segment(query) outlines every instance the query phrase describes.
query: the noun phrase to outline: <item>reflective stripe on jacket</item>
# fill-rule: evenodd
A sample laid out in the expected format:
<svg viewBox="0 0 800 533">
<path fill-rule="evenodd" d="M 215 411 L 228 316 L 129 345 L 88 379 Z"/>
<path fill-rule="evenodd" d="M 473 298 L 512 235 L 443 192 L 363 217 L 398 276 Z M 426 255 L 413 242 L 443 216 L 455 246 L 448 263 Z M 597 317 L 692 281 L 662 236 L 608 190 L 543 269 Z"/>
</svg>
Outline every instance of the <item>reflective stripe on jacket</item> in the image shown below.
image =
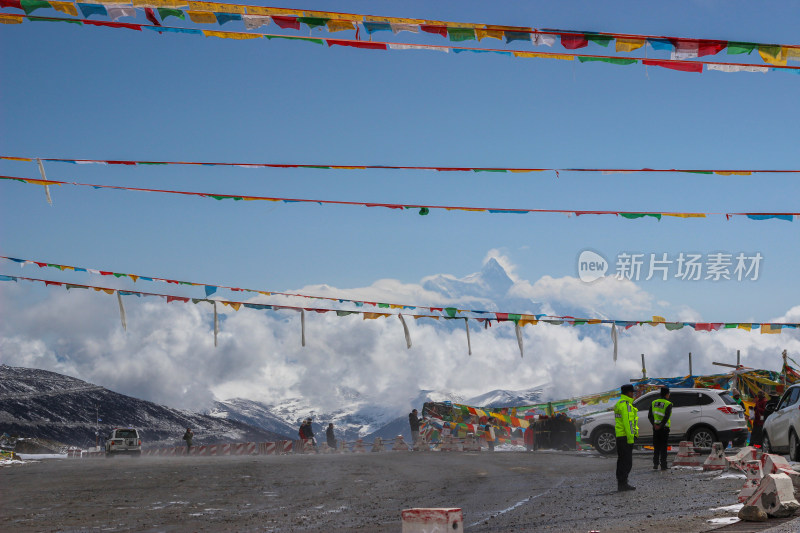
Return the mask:
<svg viewBox="0 0 800 533">
<path fill-rule="evenodd" d="M 621 395 L 620 400 L 616 403 L 614 408 L 615 422 L 615 433 L 616 437 L 626 437 L 628 442 L 632 444 L 636 433 L 637 419 L 634 408 L 632 404 L 633 399 L 625 395 Z"/>
<path fill-rule="evenodd" d="M 672 406 L 672 402 L 663 398 L 652 401 L 651 410 L 653 417 L 654 424 L 661 425 L 665 417 L 668 408 Z M 665 427 L 671 427 L 671 416 L 666 419 Z"/>
</svg>

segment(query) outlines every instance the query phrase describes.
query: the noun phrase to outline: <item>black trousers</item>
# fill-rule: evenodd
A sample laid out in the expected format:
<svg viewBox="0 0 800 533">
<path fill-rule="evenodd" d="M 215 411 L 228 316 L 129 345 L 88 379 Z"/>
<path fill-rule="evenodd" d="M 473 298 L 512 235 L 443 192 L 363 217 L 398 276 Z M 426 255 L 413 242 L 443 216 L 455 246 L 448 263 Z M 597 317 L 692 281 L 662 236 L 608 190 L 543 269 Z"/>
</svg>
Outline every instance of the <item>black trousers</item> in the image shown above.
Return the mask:
<svg viewBox="0 0 800 533">
<path fill-rule="evenodd" d="M 628 477 L 632 467 L 632 458 L 633 444 L 628 444 L 626 437 L 616 437 L 616 444 L 618 456 L 616 468 L 616 476 L 619 485 L 626 485 L 628 482 Z"/>
<path fill-rule="evenodd" d="M 653 462 L 655 468 L 659 466 L 663 469 L 667 469 L 667 453 L 669 432 L 669 428 L 663 427 L 658 430 L 654 430 L 653 436 L 654 442 L 654 449 Z"/>
</svg>

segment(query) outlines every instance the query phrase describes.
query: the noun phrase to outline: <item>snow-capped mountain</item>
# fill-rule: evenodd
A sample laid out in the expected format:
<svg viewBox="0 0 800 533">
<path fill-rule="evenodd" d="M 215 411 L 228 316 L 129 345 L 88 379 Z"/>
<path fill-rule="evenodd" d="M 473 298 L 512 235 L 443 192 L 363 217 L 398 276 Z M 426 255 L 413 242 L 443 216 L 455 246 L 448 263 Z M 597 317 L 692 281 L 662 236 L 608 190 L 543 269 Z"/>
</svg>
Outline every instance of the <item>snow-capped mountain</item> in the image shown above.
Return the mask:
<svg viewBox="0 0 800 533">
<path fill-rule="evenodd" d="M 527 389 L 517 391 L 501 390 L 494 390 L 469 399 L 465 403 L 468 405 L 486 407 L 526 406 L 542 402 L 545 390 L 545 386 L 538 386 Z"/>
<path fill-rule="evenodd" d="M 95 446 L 97 432 L 101 446 L 111 428 L 133 426 L 143 431 L 143 447 L 180 444 L 182 435 L 187 427 L 192 427 L 195 434 L 195 443 L 202 444 L 221 442 L 265 441 L 285 439 L 291 436 L 234 421 L 171 408 L 117 393 L 81 380 L 49 371 L 0 365 L 0 433 L 23 437 L 35 437 L 83 447 Z"/>
<path fill-rule="evenodd" d="M 490 258 L 479 272 L 468 275 L 462 278 L 457 278 L 451 275 L 437 275 L 425 278 L 422 284 L 426 290 L 432 291 L 454 300 L 462 300 L 474 299 L 483 300 L 488 299 L 497 301 L 504 298 L 514 282 L 495 258 Z"/>
</svg>

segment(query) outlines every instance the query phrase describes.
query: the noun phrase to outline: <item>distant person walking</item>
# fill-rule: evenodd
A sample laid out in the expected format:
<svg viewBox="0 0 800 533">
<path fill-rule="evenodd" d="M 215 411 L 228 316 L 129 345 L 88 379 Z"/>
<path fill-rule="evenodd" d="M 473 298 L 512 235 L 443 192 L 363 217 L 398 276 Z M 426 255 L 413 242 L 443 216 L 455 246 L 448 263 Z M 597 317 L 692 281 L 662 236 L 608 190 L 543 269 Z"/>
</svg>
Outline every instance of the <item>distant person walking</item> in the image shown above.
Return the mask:
<svg viewBox="0 0 800 533">
<path fill-rule="evenodd" d="M 418 413 L 417 409 L 413 409 L 409 415 L 409 422 L 412 438 L 412 446 L 416 449 L 418 445 L 420 438 L 420 422 L 422 420 L 418 418 Z"/>
<path fill-rule="evenodd" d="M 618 491 L 627 491 L 636 489 L 628 483 L 629 474 L 632 468 L 632 457 L 633 445 L 636 432 L 636 413 L 633 403 L 634 387 L 628 383 L 621 387 L 621 396 L 614 408 L 616 445 L 618 456 L 616 470 L 616 476 L 618 484 Z"/>
<path fill-rule="evenodd" d="M 667 451 L 669 435 L 671 424 L 672 403 L 670 400 L 670 389 L 666 386 L 661 388 L 660 397 L 652 402 L 650 410 L 648 414 L 648 418 L 653 427 L 654 450 L 653 461 L 653 470 L 658 469 L 660 464 L 661 470 L 667 470 Z"/>
<path fill-rule="evenodd" d="M 182 438 L 186 441 L 187 451 L 187 455 L 189 454 L 192 446 L 192 440 L 194 435 L 191 429 L 192 428 L 187 428 L 187 429 Z"/>
<path fill-rule="evenodd" d="M 328 447 L 332 449 L 337 449 L 337 444 L 334 432 L 334 424 L 330 423 L 326 430 L 326 439 Z"/>
</svg>

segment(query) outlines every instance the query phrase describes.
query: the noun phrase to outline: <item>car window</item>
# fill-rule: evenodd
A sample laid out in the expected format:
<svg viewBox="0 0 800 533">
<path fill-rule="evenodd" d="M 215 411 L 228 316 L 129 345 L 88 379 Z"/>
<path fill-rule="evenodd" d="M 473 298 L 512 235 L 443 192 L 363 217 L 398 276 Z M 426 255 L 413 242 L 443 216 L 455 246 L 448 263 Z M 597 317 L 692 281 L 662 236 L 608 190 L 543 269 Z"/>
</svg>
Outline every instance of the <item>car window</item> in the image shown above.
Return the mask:
<svg viewBox="0 0 800 533">
<path fill-rule="evenodd" d="M 797 401 L 798 395 L 798 387 L 793 387 L 786 391 L 786 392 L 781 399 L 777 409 L 782 409 L 788 406 L 792 405 Z"/>
<path fill-rule="evenodd" d="M 729 392 L 726 392 L 719 394 L 719 396 L 726 405 L 737 405 L 736 401 L 733 399 Z"/>
<path fill-rule="evenodd" d="M 698 405 L 699 400 L 698 395 L 700 393 L 690 392 L 676 392 L 671 394 L 671 399 L 673 406 L 677 408 L 684 407 L 689 407 Z"/>
<path fill-rule="evenodd" d="M 658 397 L 658 395 L 652 394 L 647 396 L 640 398 L 634 402 L 634 406 L 640 411 L 646 411 L 650 410 L 651 405 L 654 400 Z"/>
<path fill-rule="evenodd" d="M 135 438 L 137 437 L 136 432 L 135 430 L 118 430 L 116 433 L 117 438 Z"/>
<path fill-rule="evenodd" d="M 714 403 L 714 401 L 712 397 L 708 394 L 704 393 L 698 393 L 698 396 L 697 405 L 708 405 Z"/>
</svg>

